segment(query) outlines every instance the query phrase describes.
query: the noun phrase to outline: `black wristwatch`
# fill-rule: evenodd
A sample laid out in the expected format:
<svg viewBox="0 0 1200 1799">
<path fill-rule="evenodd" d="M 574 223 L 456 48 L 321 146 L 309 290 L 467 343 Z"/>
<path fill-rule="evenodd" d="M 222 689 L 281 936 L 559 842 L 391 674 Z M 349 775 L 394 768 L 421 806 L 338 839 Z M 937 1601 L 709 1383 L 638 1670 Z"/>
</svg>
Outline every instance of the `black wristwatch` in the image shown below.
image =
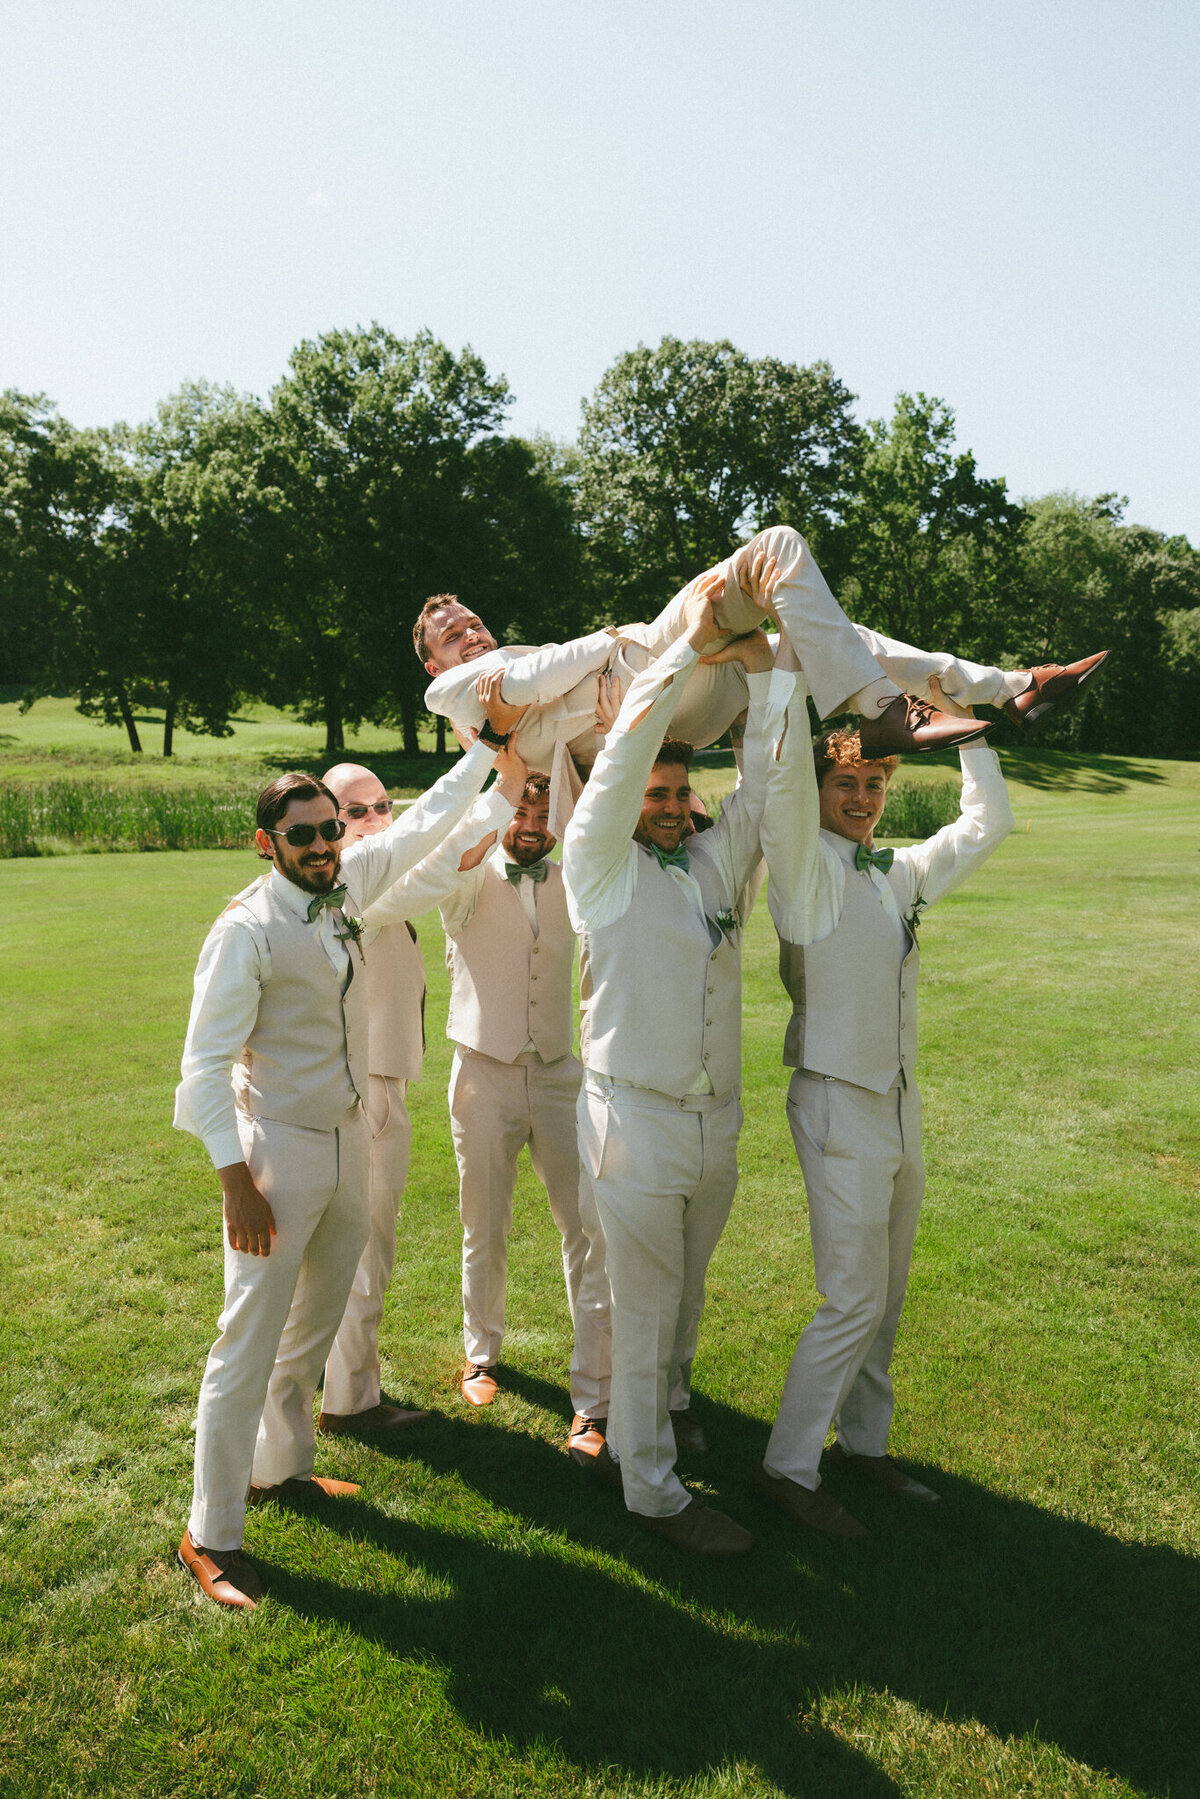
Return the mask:
<svg viewBox="0 0 1200 1799">
<path fill-rule="evenodd" d="M 507 746 L 511 733 L 497 734 L 493 729 L 489 721 L 485 721 L 479 732 L 479 740 L 489 746 L 499 750 L 503 749 Z"/>
</svg>

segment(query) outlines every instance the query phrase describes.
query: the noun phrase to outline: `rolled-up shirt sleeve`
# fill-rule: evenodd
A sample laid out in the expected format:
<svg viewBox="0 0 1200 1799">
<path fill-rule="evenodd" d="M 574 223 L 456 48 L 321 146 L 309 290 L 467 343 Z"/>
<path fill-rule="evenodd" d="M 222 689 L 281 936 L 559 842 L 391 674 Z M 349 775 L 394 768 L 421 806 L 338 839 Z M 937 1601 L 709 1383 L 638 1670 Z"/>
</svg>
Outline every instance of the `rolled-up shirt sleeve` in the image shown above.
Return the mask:
<svg viewBox="0 0 1200 1799">
<path fill-rule="evenodd" d="M 181 1080 L 176 1090 L 174 1126 L 200 1138 L 217 1169 L 245 1160 L 237 1129 L 231 1073 L 257 1018 L 263 984 L 269 975 L 267 947 L 248 916 L 241 919 L 226 915 L 217 921 L 203 946 L 195 974 L 193 1001 L 181 1064 Z"/>
</svg>

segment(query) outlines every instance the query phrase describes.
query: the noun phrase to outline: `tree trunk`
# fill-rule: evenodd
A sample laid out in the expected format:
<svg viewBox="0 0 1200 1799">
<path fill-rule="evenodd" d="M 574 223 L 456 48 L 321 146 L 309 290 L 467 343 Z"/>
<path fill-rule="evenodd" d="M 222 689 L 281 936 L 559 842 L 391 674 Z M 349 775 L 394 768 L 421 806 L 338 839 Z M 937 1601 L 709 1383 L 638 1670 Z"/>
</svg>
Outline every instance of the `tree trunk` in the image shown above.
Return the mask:
<svg viewBox="0 0 1200 1799">
<path fill-rule="evenodd" d="M 416 756 L 421 753 L 417 730 L 417 707 L 415 697 L 411 691 L 405 690 L 400 697 L 403 744 L 406 755 Z"/>
<path fill-rule="evenodd" d="M 176 699 L 173 691 L 169 691 L 164 712 L 163 739 L 163 758 L 170 758 L 173 753 L 173 739 L 176 710 Z"/>
<path fill-rule="evenodd" d="M 142 754 L 142 748 L 133 713 L 123 684 L 119 684 L 116 693 L 117 702 L 127 734 L 131 750 L 135 753 Z"/>
<path fill-rule="evenodd" d="M 436 750 L 439 755 L 444 755 L 446 751 L 446 717 L 442 714 L 437 714 L 435 723 L 436 733 Z"/>
<path fill-rule="evenodd" d="M 342 719 L 336 699 L 332 694 L 326 694 L 324 707 L 326 736 L 324 756 L 330 760 L 344 752 L 344 736 Z"/>
</svg>

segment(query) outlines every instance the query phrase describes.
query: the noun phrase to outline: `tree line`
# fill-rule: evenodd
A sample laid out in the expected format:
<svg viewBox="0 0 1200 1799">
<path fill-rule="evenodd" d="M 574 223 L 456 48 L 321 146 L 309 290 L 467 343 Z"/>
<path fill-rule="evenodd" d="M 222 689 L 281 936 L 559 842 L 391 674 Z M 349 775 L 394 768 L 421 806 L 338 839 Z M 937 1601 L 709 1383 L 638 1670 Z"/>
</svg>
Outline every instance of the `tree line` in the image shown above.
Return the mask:
<svg viewBox="0 0 1200 1799">
<path fill-rule="evenodd" d="M 142 750 L 136 712 L 161 707 L 165 756 L 178 729 L 223 736 L 244 700 L 264 700 L 324 726 L 326 756 L 342 752 L 348 726 L 393 726 L 416 756 L 426 677 L 412 650 L 411 622 L 430 593 L 456 591 L 508 642 L 537 643 L 655 614 L 679 586 L 769 523 L 801 528 L 849 615 L 905 640 L 1015 667 L 1112 648 L 1106 676 L 1081 706 L 1055 717 L 1042 739 L 1061 748 L 1129 754 L 1200 754 L 1200 553 L 1186 540 L 1126 522 L 1122 497 L 1057 493 L 1020 504 L 955 443 L 955 414 L 943 400 L 900 393 L 891 419 L 857 423 L 851 393 L 824 361 L 805 366 L 745 355 L 728 342 L 665 340 L 618 357 L 587 401 L 574 445 L 506 434 L 511 392 L 469 347 L 456 355 L 427 331 L 404 340 L 378 325 L 300 343 L 266 402 L 208 383 L 186 384 L 143 425 L 76 430 L 43 395 L 0 394 L 0 682 L 24 695 L 72 694 L 83 713 L 124 725 L 132 750 Z"/>
</svg>

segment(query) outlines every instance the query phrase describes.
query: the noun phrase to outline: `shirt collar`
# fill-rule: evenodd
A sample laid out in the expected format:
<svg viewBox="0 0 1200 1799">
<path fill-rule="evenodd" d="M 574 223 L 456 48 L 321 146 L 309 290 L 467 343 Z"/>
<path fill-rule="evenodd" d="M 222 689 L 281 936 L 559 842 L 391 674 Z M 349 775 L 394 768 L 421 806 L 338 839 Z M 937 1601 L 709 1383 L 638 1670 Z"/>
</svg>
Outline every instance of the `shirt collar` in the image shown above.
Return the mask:
<svg viewBox="0 0 1200 1799">
<path fill-rule="evenodd" d="M 853 869 L 859 842 L 821 827 L 820 838 L 835 851 L 839 858 L 848 868 Z"/>
</svg>

